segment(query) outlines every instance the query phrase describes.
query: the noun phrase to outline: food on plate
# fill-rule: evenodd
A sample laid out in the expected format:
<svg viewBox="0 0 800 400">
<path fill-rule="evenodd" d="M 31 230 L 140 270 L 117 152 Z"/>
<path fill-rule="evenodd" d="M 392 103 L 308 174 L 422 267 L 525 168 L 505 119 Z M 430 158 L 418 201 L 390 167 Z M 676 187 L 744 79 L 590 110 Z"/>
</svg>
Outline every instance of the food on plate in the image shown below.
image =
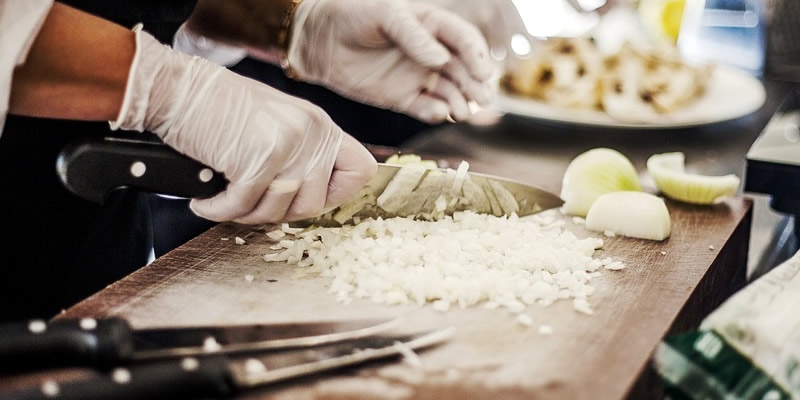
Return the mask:
<svg viewBox="0 0 800 400">
<path fill-rule="evenodd" d="M 535 58 L 523 60 L 515 71 L 504 76 L 501 83 L 504 88 L 510 92 L 532 97 L 558 106 L 581 108 L 599 108 L 601 99 L 600 82 L 603 71 L 603 56 L 592 42 L 585 38 L 572 39 L 562 38 L 553 38 L 543 43 Z"/>
<path fill-rule="evenodd" d="M 589 210 L 585 222 L 586 228 L 593 231 L 602 232 L 608 235 L 618 235 L 642 239 L 660 241 L 669 237 L 671 232 L 671 222 L 669 213 L 663 199 L 655 195 L 643 192 L 627 191 L 606 193 L 598 197 Z"/>
<path fill-rule="evenodd" d="M 637 171 L 629 159 L 617 150 L 606 148 L 594 148 L 578 155 L 569 164 L 564 174 L 560 196 L 564 202 L 562 208 L 565 213 L 576 216 L 585 217 L 595 200 L 601 195 L 609 192 L 624 191 L 642 191 Z"/>
<path fill-rule="evenodd" d="M 740 184 L 740 178 L 732 174 L 720 176 L 714 176 L 691 173 L 685 171 L 685 155 L 681 152 L 671 152 L 652 155 L 647 161 L 647 169 L 660 191 L 666 196 L 675 200 L 696 204 L 713 204 L 736 193 Z"/>
<path fill-rule="evenodd" d="M 691 65 L 683 60 L 673 47 L 661 47 L 649 49 L 638 48 L 627 42 L 613 54 L 602 54 L 590 38 L 551 38 L 544 42 L 532 58 L 523 60 L 512 70 L 507 71 L 501 80 L 501 88 L 510 93 L 562 107 L 603 111 L 613 118 L 628 122 L 646 122 L 656 120 L 690 104 L 703 95 L 713 70 L 713 65 Z"/>
<path fill-rule="evenodd" d="M 601 83 L 602 109 L 611 116 L 621 121 L 645 122 L 670 113 L 692 103 L 703 94 L 710 77 L 712 69 L 709 65 L 692 66 L 682 61 L 677 53 L 665 51 L 646 51 L 626 44 L 615 54 L 606 59 L 606 70 Z"/>
</svg>

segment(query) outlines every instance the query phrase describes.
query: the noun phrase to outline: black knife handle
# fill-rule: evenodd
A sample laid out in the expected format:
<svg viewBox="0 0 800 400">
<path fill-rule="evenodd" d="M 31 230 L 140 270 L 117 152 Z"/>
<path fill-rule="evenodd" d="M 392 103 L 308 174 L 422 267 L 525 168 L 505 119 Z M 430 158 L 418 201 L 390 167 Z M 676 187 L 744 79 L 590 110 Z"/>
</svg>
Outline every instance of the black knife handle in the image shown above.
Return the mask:
<svg viewBox="0 0 800 400">
<path fill-rule="evenodd" d="M 210 197 L 224 190 L 227 184 L 226 177 L 199 162 L 178 152 L 163 143 L 125 140 L 96 140 L 70 144 L 61 150 L 57 162 L 57 172 L 64 186 L 77 195 L 91 201 L 102 203 L 111 192 L 120 188 L 129 188 L 153 193 L 185 198 L 203 198 Z"/>
<path fill-rule="evenodd" d="M 10 398 L 18 400 L 51 400 L 55 399 L 66 400 L 104 400 L 199 399 L 228 397 L 234 394 L 236 388 L 228 372 L 227 358 L 223 356 L 212 356 L 199 358 L 190 357 L 117 368 L 105 374 L 100 374 L 83 380 L 59 382 L 55 381 L 43 382 L 38 386 L 25 389 L 10 393 Z M 0 398 L 6 398 L 1 393 Z"/>
<path fill-rule="evenodd" d="M 125 319 L 114 317 L 103 319 L 67 319 L 48 322 L 41 320 L 0 324 L 0 371 L 9 372 L 16 372 L 68 366 L 87 366 L 101 368 L 110 367 L 130 358 L 134 348 L 132 329 Z"/>
</svg>

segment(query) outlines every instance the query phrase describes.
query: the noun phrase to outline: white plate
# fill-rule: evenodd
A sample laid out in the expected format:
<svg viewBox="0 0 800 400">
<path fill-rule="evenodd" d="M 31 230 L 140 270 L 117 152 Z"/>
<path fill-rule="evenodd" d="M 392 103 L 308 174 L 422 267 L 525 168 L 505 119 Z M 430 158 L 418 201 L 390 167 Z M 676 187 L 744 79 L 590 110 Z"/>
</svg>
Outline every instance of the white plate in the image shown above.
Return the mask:
<svg viewBox="0 0 800 400">
<path fill-rule="evenodd" d="M 656 129 L 690 127 L 711 124 L 738 118 L 749 114 L 759 109 L 764 103 L 766 95 L 762 82 L 746 72 L 717 64 L 712 74 L 704 95 L 691 104 L 683 108 L 662 116 L 657 120 L 642 122 L 620 121 L 601 111 L 560 107 L 532 99 L 511 95 L 500 90 L 494 108 L 499 111 L 551 122 L 614 128 Z"/>
</svg>

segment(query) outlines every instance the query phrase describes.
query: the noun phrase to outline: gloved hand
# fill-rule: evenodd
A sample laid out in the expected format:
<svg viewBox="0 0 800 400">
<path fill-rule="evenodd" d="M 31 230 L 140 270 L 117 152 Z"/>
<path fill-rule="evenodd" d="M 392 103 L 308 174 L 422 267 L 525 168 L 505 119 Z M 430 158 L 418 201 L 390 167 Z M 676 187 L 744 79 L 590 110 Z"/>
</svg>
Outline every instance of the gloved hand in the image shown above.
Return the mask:
<svg viewBox="0 0 800 400">
<path fill-rule="evenodd" d="M 505 59 L 509 52 L 512 35 L 518 34 L 530 41 L 531 38 L 517 9 L 511 0 L 410 0 L 416 2 L 433 4 L 449 10 L 476 25 L 483 34 L 490 47 L 493 56 L 500 60 Z"/>
<path fill-rule="evenodd" d="M 190 207 L 199 216 L 216 221 L 232 220 L 240 223 L 251 224 L 296 220 L 315 216 L 347 200 L 360 189 L 376 171 L 376 162 L 369 152 L 353 138 L 346 134 L 318 107 L 241 76 L 198 57 L 191 57 L 172 50 L 136 28 L 137 51 L 128 80 L 124 103 L 117 120 L 111 122 L 112 129 L 147 130 L 154 132 L 175 149 L 225 174 L 230 183 L 225 191 L 209 199 L 193 199 Z"/>
<path fill-rule="evenodd" d="M 488 82 L 495 66 L 483 37 L 476 27 L 452 13 L 438 7 L 418 2 L 411 3 L 407 0 L 303 0 L 295 10 L 287 60 L 296 77 L 307 82 L 318 83 L 354 100 L 405 113 L 427 122 L 442 122 L 448 115 L 457 120 L 464 119 L 470 115 L 469 101 L 474 101 L 480 105 L 486 105 L 492 101 L 493 92 Z"/>
</svg>

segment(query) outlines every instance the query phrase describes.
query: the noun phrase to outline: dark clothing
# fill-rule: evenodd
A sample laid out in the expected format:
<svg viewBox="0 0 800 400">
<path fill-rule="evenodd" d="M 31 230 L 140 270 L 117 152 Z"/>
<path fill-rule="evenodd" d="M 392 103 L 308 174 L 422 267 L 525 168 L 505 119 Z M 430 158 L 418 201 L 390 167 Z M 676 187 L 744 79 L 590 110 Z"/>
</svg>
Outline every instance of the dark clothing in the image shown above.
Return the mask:
<svg viewBox="0 0 800 400">
<path fill-rule="evenodd" d="M 150 217 L 150 196 L 129 191 L 115 192 L 102 206 L 80 199 L 65 189 L 59 181 L 55 166 L 58 154 L 67 143 L 85 138 L 125 134 L 110 131 L 108 123 L 53 120 L 9 116 L 0 139 L 0 209 L 3 215 L 0 249 L 4 261 L 0 265 L 0 320 L 14 320 L 31 318 L 49 318 L 146 264 L 153 246 L 153 230 Z M 166 2 L 149 0 L 107 1 L 68 1 L 62 2 L 129 27 L 143 21 L 149 32 L 166 42 L 170 41 L 175 31 L 188 16 L 194 5 L 193 1 Z"/>
<path fill-rule="evenodd" d="M 145 198 L 132 192 L 115 193 L 103 206 L 80 199 L 62 187 L 55 169 L 57 155 L 68 141 L 101 134 L 108 130 L 108 125 L 17 117 L 10 116 L 7 120 L 0 142 L 0 183 L 3 189 L 0 198 L 0 209 L 3 213 L 0 253 L 4 257 L 0 269 L 0 320 L 39 318 L 48 318 L 146 264 L 150 249 L 151 232 Z"/>
</svg>

